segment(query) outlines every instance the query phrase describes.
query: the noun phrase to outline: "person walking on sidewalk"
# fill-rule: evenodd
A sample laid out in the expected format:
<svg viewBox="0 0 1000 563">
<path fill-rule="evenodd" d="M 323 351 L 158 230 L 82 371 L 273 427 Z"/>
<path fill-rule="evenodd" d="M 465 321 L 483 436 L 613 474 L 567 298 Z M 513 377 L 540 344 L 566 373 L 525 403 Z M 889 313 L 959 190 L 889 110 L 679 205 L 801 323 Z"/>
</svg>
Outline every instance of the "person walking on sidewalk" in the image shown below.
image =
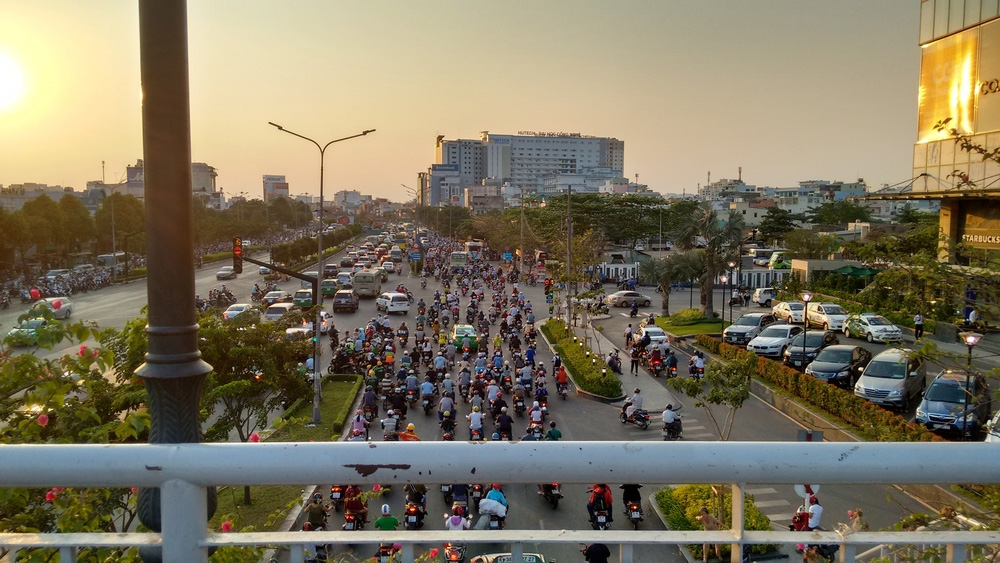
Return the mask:
<svg viewBox="0 0 1000 563">
<path fill-rule="evenodd" d="M 723 529 L 722 523 L 714 516 L 709 513 L 706 507 L 702 507 L 698 516 L 695 517 L 703 526 L 706 531 L 714 531 Z M 703 544 L 703 563 L 707 563 L 708 559 L 708 544 Z M 716 558 L 722 560 L 720 544 L 714 544 L 714 547 Z"/>
<path fill-rule="evenodd" d="M 633 336 L 632 325 L 628 324 L 624 332 L 624 335 L 626 347 L 631 347 L 633 340 Z"/>
<path fill-rule="evenodd" d="M 640 346 L 632 346 L 630 353 L 631 362 L 630 367 L 630 373 L 636 376 L 638 375 L 640 354 Z"/>
<path fill-rule="evenodd" d="M 914 326 L 914 332 L 915 340 L 919 339 L 923 336 L 924 330 L 924 320 L 922 315 L 919 311 L 913 318 Z"/>
</svg>

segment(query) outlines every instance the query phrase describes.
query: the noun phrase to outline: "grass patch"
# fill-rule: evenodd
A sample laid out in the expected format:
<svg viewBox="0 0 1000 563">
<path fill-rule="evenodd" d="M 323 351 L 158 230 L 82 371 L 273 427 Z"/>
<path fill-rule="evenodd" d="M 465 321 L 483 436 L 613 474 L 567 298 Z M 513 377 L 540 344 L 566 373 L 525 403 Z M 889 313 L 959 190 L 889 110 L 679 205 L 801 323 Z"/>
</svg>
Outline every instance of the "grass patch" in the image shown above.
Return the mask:
<svg viewBox="0 0 1000 563">
<path fill-rule="evenodd" d="M 690 336 L 698 334 L 717 334 L 721 333 L 722 329 L 730 324 L 729 322 L 709 321 L 707 320 L 693 324 L 675 325 L 670 323 L 670 317 L 657 317 L 655 320 L 656 325 L 662 328 L 666 331 L 677 336 Z"/>
<path fill-rule="evenodd" d="M 210 529 L 219 530 L 221 523 L 227 520 L 232 521 L 234 530 L 276 531 L 290 508 L 298 505 L 304 485 L 283 486 L 256 486 L 250 488 L 252 505 L 243 505 L 244 490 L 242 486 L 220 487 L 218 493 L 218 507 L 214 516 L 209 523 Z M 320 412 L 323 423 L 315 427 L 305 427 L 310 423 L 312 414 L 312 401 L 303 401 L 286 418 L 289 422 L 268 436 L 267 441 L 290 442 L 329 441 L 338 440 L 340 431 L 343 427 L 362 383 L 361 377 L 357 375 L 334 375 L 324 378 L 323 395 Z"/>
</svg>

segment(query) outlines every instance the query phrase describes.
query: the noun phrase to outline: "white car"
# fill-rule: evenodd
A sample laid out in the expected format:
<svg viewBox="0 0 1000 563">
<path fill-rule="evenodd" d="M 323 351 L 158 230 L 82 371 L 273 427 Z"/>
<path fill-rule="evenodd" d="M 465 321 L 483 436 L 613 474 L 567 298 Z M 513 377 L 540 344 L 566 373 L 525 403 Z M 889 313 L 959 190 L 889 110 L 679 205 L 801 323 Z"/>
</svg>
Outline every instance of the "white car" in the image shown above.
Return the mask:
<svg viewBox="0 0 1000 563">
<path fill-rule="evenodd" d="M 779 302 L 772 307 L 772 312 L 776 318 L 780 319 L 790 324 L 795 323 L 801 323 L 803 314 L 805 307 L 804 303 L 800 301 L 788 301 L 786 302 Z"/>
<path fill-rule="evenodd" d="M 69 319 L 72 313 L 73 305 L 69 298 L 64 296 L 57 297 L 48 297 L 37 301 L 32 305 L 31 310 L 36 311 L 49 310 L 55 319 Z"/>
<path fill-rule="evenodd" d="M 388 273 L 394 273 L 396 269 L 395 263 L 390 260 L 382 261 L 381 267 Z"/>
<path fill-rule="evenodd" d="M 645 335 L 649 335 L 650 339 L 650 346 L 655 347 L 661 343 L 665 343 L 669 344 L 669 340 L 667 335 L 663 329 L 655 325 L 648 325 L 641 328 L 640 329 L 637 336 L 639 340 L 643 339 Z"/>
<path fill-rule="evenodd" d="M 242 303 L 236 303 L 238 304 L 233 304 L 228 307 L 227 310 L 222 313 L 222 318 L 227 320 L 235 318 L 237 315 L 250 310 L 254 307 L 250 304 Z"/>
<path fill-rule="evenodd" d="M 902 342 L 902 331 L 894 324 L 884 317 L 875 313 L 863 313 L 849 316 L 843 325 L 843 331 L 846 337 L 866 338 L 868 342 Z"/>
<path fill-rule="evenodd" d="M 759 335 L 763 329 L 777 322 L 775 315 L 767 313 L 746 313 L 723 331 L 723 340 L 728 343 L 737 345 L 746 344 Z"/>
<path fill-rule="evenodd" d="M 772 324 L 761 331 L 759 335 L 750 341 L 747 345 L 746 349 L 760 356 L 776 359 L 781 358 L 785 350 L 790 344 L 793 338 L 803 331 L 803 327 L 785 324 Z"/>
<path fill-rule="evenodd" d="M 259 275 L 270 275 L 272 272 L 270 268 L 266 266 L 260 266 L 259 265 L 258 270 Z"/>
<path fill-rule="evenodd" d="M 389 313 L 399 312 L 405 314 L 409 313 L 410 305 L 409 300 L 406 294 L 395 292 L 385 292 L 378 296 L 376 300 L 376 309 L 379 311 L 384 311 L 388 314 Z"/>
<path fill-rule="evenodd" d="M 806 318 L 810 327 L 819 327 L 825 330 L 830 330 L 837 331 L 842 329 L 844 324 L 848 317 L 848 312 L 839 305 L 832 303 L 808 303 L 806 310 Z"/>
</svg>

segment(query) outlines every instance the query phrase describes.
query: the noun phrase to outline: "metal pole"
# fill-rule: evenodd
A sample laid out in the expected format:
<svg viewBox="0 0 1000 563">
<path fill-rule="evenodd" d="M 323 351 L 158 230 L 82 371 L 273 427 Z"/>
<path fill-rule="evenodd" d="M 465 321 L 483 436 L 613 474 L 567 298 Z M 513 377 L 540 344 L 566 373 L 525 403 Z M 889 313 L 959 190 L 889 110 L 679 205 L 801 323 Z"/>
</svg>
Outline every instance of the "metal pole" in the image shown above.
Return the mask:
<svg viewBox="0 0 1000 563">
<path fill-rule="evenodd" d="M 571 206 L 571 201 L 572 185 L 568 185 L 567 196 L 567 252 L 566 275 L 566 306 L 567 310 L 566 317 L 566 324 L 570 327 L 572 320 L 572 316 L 570 298 L 572 292 L 571 288 L 572 254 L 572 240 L 573 236 Z"/>
<path fill-rule="evenodd" d="M 201 385 L 212 367 L 200 359 L 194 297 L 193 229 L 188 76 L 186 2 L 180 1 L 139 0 L 139 16 L 142 107 L 148 270 L 148 348 L 144 363 L 135 373 L 144 380 L 151 419 L 149 442 L 155 444 L 171 444 L 202 441 L 199 412 Z M 138 506 L 139 519 L 149 529 L 164 532 L 163 546 L 189 539 L 191 527 L 180 525 L 172 518 L 177 511 L 164 510 L 163 515 L 171 520 L 166 526 L 161 516 L 161 489 L 144 488 L 139 491 Z M 215 487 L 207 487 L 205 508 L 199 513 L 184 516 L 203 527 L 216 508 Z M 141 548 L 140 553 L 145 562 L 161 561 L 168 548 Z M 164 486 L 165 507 L 174 506 L 174 490 Z M 207 554 L 202 552 L 187 561 L 204 561 Z"/>
</svg>

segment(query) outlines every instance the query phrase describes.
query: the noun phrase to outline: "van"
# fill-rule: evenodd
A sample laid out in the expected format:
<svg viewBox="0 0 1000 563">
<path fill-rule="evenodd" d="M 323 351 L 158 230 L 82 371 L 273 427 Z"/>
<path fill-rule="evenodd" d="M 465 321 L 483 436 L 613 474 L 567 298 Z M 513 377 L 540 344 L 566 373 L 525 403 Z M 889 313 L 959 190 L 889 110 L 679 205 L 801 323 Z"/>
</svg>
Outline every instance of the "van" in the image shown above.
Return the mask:
<svg viewBox="0 0 1000 563">
<path fill-rule="evenodd" d="M 776 290 L 771 287 L 767 287 L 755 289 L 752 297 L 752 301 L 762 307 L 771 307 L 772 301 L 776 296 Z"/>
<path fill-rule="evenodd" d="M 393 247 L 389 252 L 390 259 L 395 263 L 400 263 L 403 259 L 403 253 L 401 249 L 397 247 Z"/>
<path fill-rule="evenodd" d="M 780 249 L 749 248 L 748 254 L 754 265 L 761 266 L 767 266 L 769 263 L 770 257 L 778 250 L 784 251 Z"/>
<path fill-rule="evenodd" d="M 854 394 L 873 403 L 888 407 L 894 407 L 907 412 L 912 400 L 920 397 L 926 386 L 926 366 L 922 359 L 911 349 L 886 349 L 873 358 L 855 384 Z"/>
<path fill-rule="evenodd" d="M 280 302 L 268 306 L 264 313 L 263 317 L 264 321 L 269 321 L 274 322 L 280 319 L 281 317 L 295 308 L 294 303 Z"/>
<path fill-rule="evenodd" d="M 786 251 L 782 250 L 774 250 L 772 253 L 768 261 L 768 269 L 791 269 L 791 259 L 786 257 Z"/>
<path fill-rule="evenodd" d="M 95 266 L 91 264 L 80 264 L 73 267 L 73 272 L 89 272 L 95 270 Z"/>
<path fill-rule="evenodd" d="M 409 299 L 406 294 L 395 292 L 387 292 L 381 294 L 376 301 L 376 310 L 391 313 L 397 312 L 405 314 L 409 313 L 410 305 Z"/>
<path fill-rule="evenodd" d="M 320 275 L 318 271 L 307 271 L 302 273 L 303 275 L 312 277 L 317 278 L 321 280 Z M 303 289 L 312 289 L 312 283 L 304 280 L 300 280 L 300 287 Z"/>
<path fill-rule="evenodd" d="M 353 290 L 361 297 L 369 297 L 376 298 L 381 292 L 381 275 L 373 270 L 365 269 L 354 274 L 353 284 L 354 284 Z"/>
</svg>

